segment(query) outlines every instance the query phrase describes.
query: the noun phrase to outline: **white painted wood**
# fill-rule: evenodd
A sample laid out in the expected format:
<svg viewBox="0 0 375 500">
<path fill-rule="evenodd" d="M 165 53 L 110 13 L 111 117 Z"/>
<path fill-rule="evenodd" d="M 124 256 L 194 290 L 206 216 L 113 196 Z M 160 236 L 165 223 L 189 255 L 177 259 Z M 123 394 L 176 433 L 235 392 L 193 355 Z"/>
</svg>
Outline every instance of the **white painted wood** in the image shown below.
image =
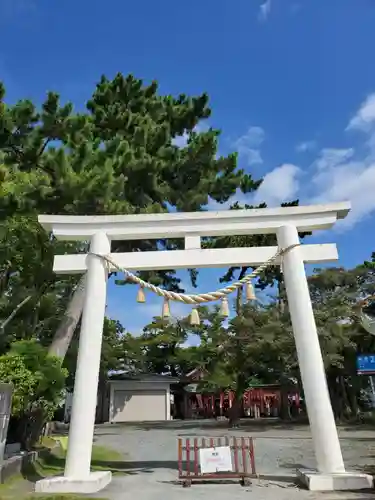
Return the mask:
<svg viewBox="0 0 375 500">
<path fill-rule="evenodd" d="M 318 466 L 318 472 L 326 474 L 344 473 L 345 469 L 327 385 L 324 366 L 305 271 L 302 252 L 302 247 L 297 246 L 285 254 L 283 262 L 283 271 L 285 284 L 301 375 L 315 454 Z M 280 227 L 277 234 L 278 244 L 283 248 L 299 243 L 299 236 L 296 228 L 291 225 Z"/>
<path fill-rule="evenodd" d="M 262 264 L 277 252 L 278 247 L 254 247 L 252 248 L 209 249 L 144 252 L 114 253 L 110 255 L 118 265 L 129 270 L 155 270 L 189 268 L 216 268 L 234 266 L 256 266 Z M 338 261 L 338 254 L 336 244 L 317 244 L 315 245 L 302 245 L 301 249 L 303 260 L 307 263 L 317 263 Z M 87 269 L 87 254 L 73 254 L 71 255 L 56 255 L 54 261 L 54 271 L 59 274 L 65 274 L 84 273 Z M 280 259 L 275 263 L 280 265 Z"/>
<path fill-rule="evenodd" d="M 65 477 L 85 479 L 89 477 L 97 399 L 97 393 L 102 341 L 103 325 L 106 304 L 107 270 L 104 262 L 94 256 L 88 256 L 87 261 L 87 276 L 86 293 L 80 334 L 78 355 L 74 389 L 68 448 L 65 469 Z M 99 232 L 94 235 L 91 240 L 90 250 L 95 253 L 105 253 L 110 251 L 110 241 L 105 233 Z"/>
<path fill-rule="evenodd" d="M 201 237 L 198 235 L 192 235 L 190 236 L 186 236 L 185 239 L 185 250 L 196 249 L 200 249 L 201 247 Z"/>
<path fill-rule="evenodd" d="M 205 236 L 210 236 L 275 233 L 278 227 L 288 224 L 293 224 L 301 231 L 309 231 L 317 229 L 326 229 L 332 227 L 337 219 L 345 218 L 350 209 L 350 202 L 341 202 L 332 204 L 263 209 L 196 212 L 137 215 L 97 216 L 74 216 L 40 215 L 38 219 L 41 225 L 48 231 L 52 231 L 57 238 L 71 240 L 86 240 L 98 231 L 103 231 L 114 240 L 125 240 L 171 238 L 183 238 L 190 234 Z"/>
</svg>

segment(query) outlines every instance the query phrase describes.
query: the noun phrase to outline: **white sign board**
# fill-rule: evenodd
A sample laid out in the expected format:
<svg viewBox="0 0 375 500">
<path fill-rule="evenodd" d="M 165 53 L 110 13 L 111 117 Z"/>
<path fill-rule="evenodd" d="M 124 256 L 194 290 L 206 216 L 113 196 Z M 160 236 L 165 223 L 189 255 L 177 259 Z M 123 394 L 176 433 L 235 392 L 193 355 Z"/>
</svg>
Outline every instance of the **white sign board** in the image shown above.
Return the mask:
<svg viewBox="0 0 375 500">
<path fill-rule="evenodd" d="M 202 474 L 207 474 L 219 472 L 228 472 L 233 470 L 232 463 L 230 446 L 226 447 L 206 448 L 200 449 L 200 465 Z"/>
</svg>

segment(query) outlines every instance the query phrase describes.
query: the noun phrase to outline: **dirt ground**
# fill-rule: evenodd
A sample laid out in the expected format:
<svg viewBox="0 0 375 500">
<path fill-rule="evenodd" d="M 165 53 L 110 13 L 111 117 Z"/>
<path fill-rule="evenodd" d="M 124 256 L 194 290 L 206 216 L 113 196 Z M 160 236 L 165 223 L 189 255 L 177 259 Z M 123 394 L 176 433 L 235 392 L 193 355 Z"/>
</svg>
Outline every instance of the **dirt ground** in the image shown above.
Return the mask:
<svg viewBox="0 0 375 500">
<path fill-rule="evenodd" d="M 122 453 L 127 453 L 132 463 L 141 467 L 176 469 L 177 465 L 177 437 L 216 437 L 230 435 L 239 437 L 244 436 L 250 436 L 254 437 L 256 469 L 258 474 L 275 474 L 285 476 L 293 475 L 296 469 L 303 468 L 311 469 L 316 467 L 310 431 L 308 425 L 296 425 L 270 421 L 257 423 L 253 421 L 243 421 L 239 430 L 228 430 L 226 423 L 205 420 L 201 421 L 171 422 L 116 425 L 107 425 L 96 427 L 95 442 L 112 448 Z M 344 459 L 347 469 L 356 470 L 367 470 L 375 467 L 375 430 L 364 427 L 350 427 L 339 427 L 340 440 Z"/>
<path fill-rule="evenodd" d="M 101 468 L 114 471 L 112 483 L 104 490 L 94 496 L 111 500 L 123 500 L 137 498 L 137 500 L 172 500 L 179 498 L 190 500 L 211 495 L 217 500 L 235 500 L 246 497 L 255 500 L 265 500 L 277 498 L 279 500 L 368 500 L 375 498 L 374 492 L 351 493 L 312 493 L 296 486 L 292 480 L 298 468 L 315 468 L 315 462 L 309 426 L 286 424 L 275 421 L 263 422 L 243 421 L 240 429 L 233 431 L 228 430 L 226 423 L 213 421 L 191 421 L 183 422 L 174 422 L 128 424 L 120 425 L 102 425 L 96 427 L 94 441 L 96 445 L 115 450 L 121 454 L 123 461 L 119 462 L 95 464 Z M 177 442 L 178 437 L 222 437 L 227 435 L 242 437 L 253 436 L 255 445 L 255 458 L 257 473 L 267 478 L 254 480 L 250 486 L 242 487 L 238 483 L 226 484 L 197 484 L 185 489 L 178 483 Z M 375 472 L 375 429 L 349 426 L 339 428 L 340 441 L 347 470 Z M 7 496 L 7 500 L 20 500 L 20 494 L 33 491 L 33 482 L 38 478 L 26 477 L 14 490 L 14 496 Z"/>
<path fill-rule="evenodd" d="M 298 468 L 312 468 L 316 466 L 309 427 L 305 425 L 292 425 L 273 421 L 265 422 L 243 421 L 239 430 L 229 431 L 226 424 L 213 421 L 196 421 L 182 422 L 177 421 L 150 424 L 104 425 L 96 429 L 95 440 L 98 444 L 108 446 L 128 455 L 127 476 L 117 476 L 104 493 L 112 500 L 118 500 L 136 495 L 141 500 L 156 499 L 171 500 L 177 497 L 191 499 L 213 495 L 217 500 L 246 498 L 260 499 L 277 498 L 281 500 L 330 499 L 352 499 L 364 500 L 368 498 L 375 498 L 374 492 L 362 493 L 312 493 L 299 488 L 293 482 L 293 477 Z M 237 484 L 213 484 L 195 485 L 185 490 L 177 483 L 177 437 L 216 437 L 225 435 L 242 436 L 253 436 L 255 444 L 255 457 L 257 473 L 261 475 L 272 476 L 272 480 L 254 480 L 250 487 L 244 488 Z M 348 470 L 375 471 L 375 430 L 363 427 L 339 427 L 339 434 L 345 463 Z"/>
</svg>

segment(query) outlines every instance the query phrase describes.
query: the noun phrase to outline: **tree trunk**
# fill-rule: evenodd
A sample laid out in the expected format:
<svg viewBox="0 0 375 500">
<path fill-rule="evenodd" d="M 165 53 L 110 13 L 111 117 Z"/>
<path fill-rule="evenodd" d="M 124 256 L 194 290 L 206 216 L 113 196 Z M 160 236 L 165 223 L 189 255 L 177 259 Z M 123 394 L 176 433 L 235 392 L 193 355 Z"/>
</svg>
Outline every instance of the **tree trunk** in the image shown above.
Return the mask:
<svg viewBox="0 0 375 500">
<path fill-rule="evenodd" d="M 0 332 L 3 333 L 5 329 L 5 328 L 8 324 L 14 317 L 17 313 L 32 297 L 33 296 L 29 295 L 17 305 L 12 312 L 0 325 Z"/>
<path fill-rule="evenodd" d="M 78 323 L 81 317 L 83 309 L 86 289 L 86 274 L 84 274 L 80 280 L 73 294 L 66 311 L 61 321 L 49 348 L 49 355 L 57 356 L 63 361 L 68 350 Z"/>
<path fill-rule="evenodd" d="M 236 312 L 237 316 L 240 316 L 242 311 L 242 289 L 240 286 L 237 290 L 236 299 Z"/>
<path fill-rule="evenodd" d="M 284 285 L 283 281 L 279 280 L 277 285 L 278 289 L 278 305 L 280 313 L 280 314 L 284 314 L 285 310 L 285 302 Z"/>
<path fill-rule="evenodd" d="M 339 378 L 341 393 L 341 397 L 343 408 L 343 413 L 344 417 L 346 417 L 350 418 L 350 417 L 352 413 L 352 409 L 350 401 L 348 395 L 346 384 L 344 378 L 344 376 L 340 375 Z"/>
<path fill-rule="evenodd" d="M 351 410 L 353 416 L 357 417 L 360 413 L 360 409 L 358 403 L 358 392 L 352 381 L 349 381 L 352 383 L 346 382 L 345 384 L 347 395 Z"/>
<path fill-rule="evenodd" d="M 241 415 L 241 410 L 243 398 L 246 389 L 247 389 L 245 380 L 240 376 L 237 380 L 236 387 L 234 393 L 234 399 L 232 403 L 232 407 L 230 408 L 228 418 L 229 416 L 229 425 L 231 428 L 235 428 L 239 426 Z"/>
<path fill-rule="evenodd" d="M 337 374 L 327 375 L 327 381 L 332 407 L 334 414 L 336 420 L 342 420 L 344 415 L 344 407 L 341 388 L 338 382 L 337 378 Z"/>
<path fill-rule="evenodd" d="M 14 419 L 12 423 L 12 442 L 19 442 L 22 450 L 30 451 L 40 439 L 42 435 L 45 422 L 45 415 L 42 409 L 38 408 L 26 413 L 19 417 Z"/>
<path fill-rule="evenodd" d="M 229 427 L 232 428 L 237 428 L 239 425 L 240 420 L 241 416 L 241 407 L 242 397 L 238 398 L 236 394 L 232 403 L 232 407 L 230 408 L 228 418 L 229 416 Z"/>
<path fill-rule="evenodd" d="M 280 418 L 283 420 L 291 420 L 291 416 L 289 400 L 289 384 L 284 383 L 286 382 L 281 382 L 280 391 L 281 400 L 280 403 Z"/>
</svg>

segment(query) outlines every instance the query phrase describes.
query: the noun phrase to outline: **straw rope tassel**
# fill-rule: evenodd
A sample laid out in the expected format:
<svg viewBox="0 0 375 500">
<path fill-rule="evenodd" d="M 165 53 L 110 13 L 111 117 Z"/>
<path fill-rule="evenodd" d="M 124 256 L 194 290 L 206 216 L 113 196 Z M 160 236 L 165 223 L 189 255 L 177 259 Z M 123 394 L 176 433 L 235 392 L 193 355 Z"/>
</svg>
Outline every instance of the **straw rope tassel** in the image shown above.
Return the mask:
<svg viewBox="0 0 375 500">
<path fill-rule="evenodd" d="M 220 314 L 221 316 L 225 317 L 229 317 L 229 305 L 227 297 L 223 297 L 221 301 Z"/>
<path fill-rule="evenodd" d="M 141 285 L 138 290 L 137 297 L 136 299 L 138 303 L 145 303 L 146 301 L 146 299 L 143 287 Z"/>
<path fill-rule="evenodd" d="M 170 317 L 171 316 L 170 309 L 169 299 L 168 298 L 164 298 L 162 313 L 162 318 Z"/>
<path fill-rule="evenodd" d="M 199 326 L 200 324 L 200 320 L 199 313 L 197 308 L 193 308 L 190 315 L 190 325 L 195 326 Z"/>
<path fill-rule="evenodd" d="M 250 281 L 245 284 L 245 291 L 246 301 L 249 301 L 256 300 L 255 291 L 254 293 L 254 288 L 251 282 Z"/>
</svg>

